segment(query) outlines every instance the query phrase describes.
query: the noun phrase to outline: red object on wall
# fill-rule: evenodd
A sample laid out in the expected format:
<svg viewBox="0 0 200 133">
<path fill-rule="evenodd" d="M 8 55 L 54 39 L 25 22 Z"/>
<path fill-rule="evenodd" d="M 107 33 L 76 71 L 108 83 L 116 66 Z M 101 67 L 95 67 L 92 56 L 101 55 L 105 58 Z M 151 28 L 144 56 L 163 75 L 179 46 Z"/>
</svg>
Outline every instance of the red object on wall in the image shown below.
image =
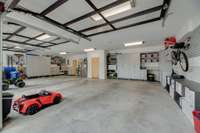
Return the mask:
<svg viewBox="0 0 200 133">
<path fill-rule="evenodd" d="M 0 2 L 0 13 L 4 12 L 5 11 L 5 7 L 3 2 Z"/>
<path fill-rule="evenodd" d="M 196 133 L 200 133 L 200 111 L 193 111 L 193 113 L 194 125 Z"/>
<path fill-rule="evenodd" d="M 165 46 L 165 48 L 167 48 L 171 46 L 173 46 L 177 43 L 176 38 L 177 37 L 169 37 L 167 38 L 166 38 L 164 42 Z"/>
</svg>

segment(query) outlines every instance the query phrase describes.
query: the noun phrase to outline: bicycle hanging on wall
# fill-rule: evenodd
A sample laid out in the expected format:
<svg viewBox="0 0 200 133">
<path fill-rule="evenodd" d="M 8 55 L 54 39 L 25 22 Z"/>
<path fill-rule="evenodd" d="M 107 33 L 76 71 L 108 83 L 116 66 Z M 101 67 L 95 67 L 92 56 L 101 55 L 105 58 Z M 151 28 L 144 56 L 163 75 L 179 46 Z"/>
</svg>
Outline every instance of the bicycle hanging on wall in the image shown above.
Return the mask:
<svg viewBox="0 0 200 133">
<path fill-rule="evenodd" d="M 189 63 L 188 58 L 185 52 L 184 51 L 184 50 L 188 50 L 190 47 L 189 39 L 185 42 L 177 43 L 175 38 L 173 37 L 171 38 L 167 38 L 165 41 L 165 45 L 166 49 L 170 48 L 172 50 L 170 54 L 171 54 L 172 65 L 177 65 L 179 64 L 181 68 L 184 72 L 187 72 L 189 69 Z"/>
</svg>

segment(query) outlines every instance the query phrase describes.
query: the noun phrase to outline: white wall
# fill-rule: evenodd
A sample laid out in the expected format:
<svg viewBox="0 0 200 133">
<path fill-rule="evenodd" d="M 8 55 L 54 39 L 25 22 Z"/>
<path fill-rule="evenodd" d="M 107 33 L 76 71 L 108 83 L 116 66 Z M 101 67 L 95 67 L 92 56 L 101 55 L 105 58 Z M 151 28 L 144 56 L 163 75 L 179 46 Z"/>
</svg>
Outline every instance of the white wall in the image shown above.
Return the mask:
<svg viewBox="0 0 200 133">
<path fill-rule="evenodd" d="M 164 88 L 166 84 L 166 76 L 171 75 L 172 71 L 172 67 L 171 60 L 170 61 L 168 57 L 167 57 L 165 52 L 167 52 L 163 50 L 161 51 L 160 52 L 160 60 L 159 64 L 160 72 L 160 78 L 161 84 Z"/>
<path fill-rule="evenodd" d="M 33 56 L 27 55 L 26 60 L 27 58 L 27 65 L 26 65 L 27 67 L 26 72 L 28 77 L 40 76 L 44 76 L 51 75 L 51 59 L 50 57 L 38 56 Z"/>
<path fill-rule="evenodd" d="M 177 73 L 184 75 L 187 79 L 192 80 L 198 82 L 200 82 L 200 75 L 199 77 L 200 73 L 200 25 L 198 28 L 194 30 L 191 34 L 191 48 L 189 50 L 185 51 L 187 55 L 189 58 L 189 70 L 188 72 L 184 72 L 180 69 L 179 65 L 175 66 L 174 68 Z"/>
<path fill-rule="evenodd" d="M 87 53 L 88 65 L 88 78 L 92 78 L 92 68 L 91 61 L 93 57 L 99 57 L 100 61 L 99 72 L 99 79 L 106 79 L 106 51 L 104 50 L 95 50 L 97 51 Z"/>
</svg>

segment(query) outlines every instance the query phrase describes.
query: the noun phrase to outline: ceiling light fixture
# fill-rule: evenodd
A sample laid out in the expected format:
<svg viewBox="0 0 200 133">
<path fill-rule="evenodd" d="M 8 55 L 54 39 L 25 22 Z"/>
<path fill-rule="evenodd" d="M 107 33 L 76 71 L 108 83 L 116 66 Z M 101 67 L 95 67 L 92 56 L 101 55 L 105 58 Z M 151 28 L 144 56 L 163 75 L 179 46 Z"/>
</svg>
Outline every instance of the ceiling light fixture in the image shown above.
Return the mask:
<svg viewBox="0 0 200 133">
<path fill-rule="evenodd" d="M 60 55 L 66 55 L 68 53 L 64 52 L 60 52 Z"/>
<path fill-rule="evenodd" d="M 13 47 L 16 49 L 24 49 L 18 46 Z"/>
<path fill-rule="evenodd" d="M 89 49 L 84 49 L 84 52 L 91 52 L 95 50 L 95 48 L 87 48 Z"/>
<path fill-rule="evenodd" d="M 114 7 L 101 12 L 103 16 L 107 18 L 113 16 L 124 12 L 130 10 L 133 6 L 131 5 L 135 5 L 131 3 L 135 1 L 130 1 L 132 0 L 128 1 L 124 3 Z M 94 20 L 97 21 L 104 19 L 98 14 L 96 14 L 90 17 Z"/>
<path fill-rule="evenodd" d="M 43 34 L 45 35 L 40 36 L 37 38 L 35 39 L 40 40 L 44 40 L 51 37 L 51 36 L 47 34 Z"/>
<path fill-rule="evenodd" d="M 144 44 L 144 41 L 137 41 L 139 42 L 126 43 L 123 45 L 126 47 L 133 46 L 140 45 Z"/>
</svg>

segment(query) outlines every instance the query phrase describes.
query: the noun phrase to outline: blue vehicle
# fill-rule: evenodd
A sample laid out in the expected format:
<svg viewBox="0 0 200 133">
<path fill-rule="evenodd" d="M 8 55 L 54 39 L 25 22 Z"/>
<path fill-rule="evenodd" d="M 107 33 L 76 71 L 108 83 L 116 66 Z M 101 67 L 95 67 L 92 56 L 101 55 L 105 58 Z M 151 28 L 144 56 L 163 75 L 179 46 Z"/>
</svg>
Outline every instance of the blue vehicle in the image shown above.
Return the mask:
<svg viewBox="0 0 200 133">
<path fill-rule="evenodd" d="M 3 70 L 3 90 L 7 90 L 9 89 L 9 85 L 12 85 L 13 84 L 18 87 L 23 88 L 25 86 L 25 82 L 23 80 L 20 76 L 20 74 L 16 69 L 15 67 L 4 67 Z"/>
</svg>

